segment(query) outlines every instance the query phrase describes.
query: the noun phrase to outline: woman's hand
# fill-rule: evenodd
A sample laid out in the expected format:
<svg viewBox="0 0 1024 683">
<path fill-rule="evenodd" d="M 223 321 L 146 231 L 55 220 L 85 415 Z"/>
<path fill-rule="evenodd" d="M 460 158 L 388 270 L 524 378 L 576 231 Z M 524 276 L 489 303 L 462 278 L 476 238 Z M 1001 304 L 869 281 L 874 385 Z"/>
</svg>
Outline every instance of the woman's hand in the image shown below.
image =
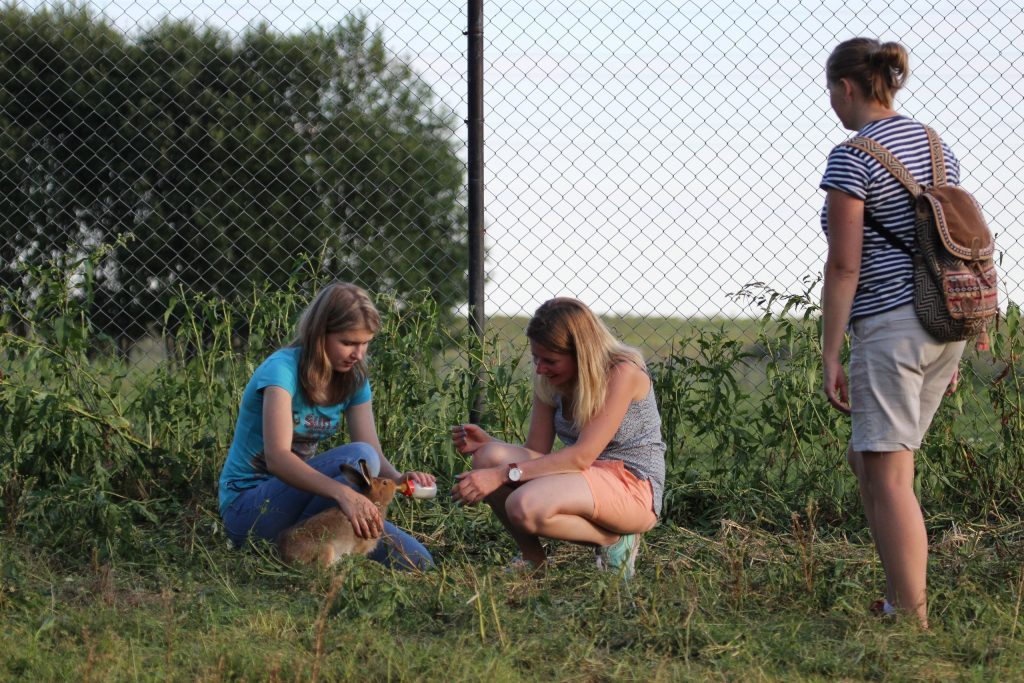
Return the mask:
<svg viewBox="0 0 1024 683">
<path fill-rule="evenodd" d="M 496 467 L 469 471 L 456 475 L 457 483 L 451 490 L 452 499 L 459 505 L 473 505 L 479 502 L 502 486 L 505 482 L 507 467 Z"/>
<path fill-rule="evenodd" d="M 434 486 L 436 479 L 434 475 L 428 473 L 416 471 L 408 471 L 400 475 L 396 482 L 400 484 L 407 481 L 412 480 L 417 487 L 425 487 Z"/>
<path fill-rule="evenodd" d="M 838 359 L 823 359 L 824 393 L 833 407 L 846 415 L 850 415 L 849 389 L 847 377 L 841 363 Z"/>
<path fill-rule="evenodd" d="M 471 454 L 487 443 L 496 440 L 484 430 L 475 424 L 463 424 L 461 425 L 456 425 L 451 428 L 453 444 L 458 451 L 463 454 Z"/>
<path fill-rule="evenodd" d="M 952 377 L 945 392 L 945 396 L 951 396 L 956 390 L 958 386 L 959 380 L 959 368 L 957 367 L 954 372 Z"/>
<path fill-rule="evenodd" d="M 341 484 L 341 490 L 335 499 L 340 509 L 350 521 L 357 536 L 361 538 L 377 538 L 383 533 L 383 521 L 379 510 L 375 504 L 366 497 Z"/>
</svg>

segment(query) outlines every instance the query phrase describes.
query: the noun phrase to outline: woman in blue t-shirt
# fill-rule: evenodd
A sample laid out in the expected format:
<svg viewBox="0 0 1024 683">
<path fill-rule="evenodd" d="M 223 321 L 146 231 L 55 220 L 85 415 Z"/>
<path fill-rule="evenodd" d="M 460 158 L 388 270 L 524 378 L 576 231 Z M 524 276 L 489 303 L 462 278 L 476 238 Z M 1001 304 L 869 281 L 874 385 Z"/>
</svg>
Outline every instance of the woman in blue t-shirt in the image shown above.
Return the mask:
<svg viewBox="0 0 1024 683">
<path fill-rule="evenodd" d="M 914 210 L 910 195 L 893 175 L 868 153 L 841 144 L 831 151 L 821 186 L 828 193 L 821 220 L 829 241 L 823 292 L 823 365 L 825 394 L 833 407 L 852 416 L 852 435 L 847 459 L 858 480 L 867 520 L 886 575 L 886 597 L 873 608 L 888 615 L 898 609 L 915 616 L 927 627 L 926 592 L 927 536 L 922 513 L 914 491 L 914 455 L 946 390 L 954 388 L 964 342 L 941 343 L 924 331 L 913 308 L 913 265 L 911 257 L 870 226 L 877 222 L 908 247 L 914 243 Z M 893 109 L 894 93 L 902 87 L 909 72 L 909 57 L 902 45 L 857 37 L 837 45 L 827 61 L 826 74 L 832 109 L 844 127 L 885 147 L 904 164 L 920 184 L 930 185 L 933 174 L 928 133 L 921 123 L 902 116 Z M 942 144 L 949 182 L 958 183 L 960 168 L 951 150 Z M 844 372 L 839 353 L 848 327 L 850 336 L 849 380 Z"/>
<path fill-rule="evenodd" d="M 433 565 L 429 552 L 409 534 L 382 520 L 379 510 L 369 499 L 355 491 L 341 474 L 340 466 L 366 460 L 373 476 L 384 476 L 399 483 L 410 479 L 422 487 L 434 484 L 434 476 L 421 472 L 400 473 L 383 455 L 376 431 L 365 359 L 368 345 L 380 327 L 380 316 L 365 291 L 349 283 L 335 283 L 322 290 L 301 316 L 295 341 L 288 347 L 276 351 L 257 368 L 244 390 L 232 443 L 219 480 L 219 507 L 228 535 L 238 545 L 250 536 L 272 541 L 287 528 L 331 506 L 338 506 L 351 522 L 358 536 L 366 538 L 385 536 L 370 558 L 388 565 L 421 569 Z M 343 414 L 352 442 L 317 455 L 317 444 L 337 431 Z"/>
</svg>

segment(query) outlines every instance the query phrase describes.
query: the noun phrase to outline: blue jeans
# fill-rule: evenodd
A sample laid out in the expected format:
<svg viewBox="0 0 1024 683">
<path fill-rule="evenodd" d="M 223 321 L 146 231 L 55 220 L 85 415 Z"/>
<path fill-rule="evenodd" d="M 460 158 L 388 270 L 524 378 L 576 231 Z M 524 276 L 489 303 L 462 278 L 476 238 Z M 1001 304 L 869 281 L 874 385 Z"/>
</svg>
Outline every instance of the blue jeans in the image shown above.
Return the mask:
<svg viewBox="0 0 1024 683">
<path fill-rule="evenodd" d="M 334 500 L 313 494 L 293 487 L 272 476 L 255 487 L 242 491 L 222 515 L 228 536 L 236 546 L 240 547 L 251 537 L 273 541 L 284 530 L 336 504 Z M 387 566 L 402 569 L 425 569 L 433 566 L 433 560 L 426 548 L 410 535 L 389 522 L 385 521 L 382 541 L 368 557 Z M 311 458 L 307 463 L 316 470 L 352 488 L 352 485 L 339 471 L 342 464 L 356 465 L 360 459 L 366 460 L 372 476 L 378 476 L 380 469 L 380 459 L 374 448 L 367 443 L 357 442 L 338 447 Z"/>
</svg>

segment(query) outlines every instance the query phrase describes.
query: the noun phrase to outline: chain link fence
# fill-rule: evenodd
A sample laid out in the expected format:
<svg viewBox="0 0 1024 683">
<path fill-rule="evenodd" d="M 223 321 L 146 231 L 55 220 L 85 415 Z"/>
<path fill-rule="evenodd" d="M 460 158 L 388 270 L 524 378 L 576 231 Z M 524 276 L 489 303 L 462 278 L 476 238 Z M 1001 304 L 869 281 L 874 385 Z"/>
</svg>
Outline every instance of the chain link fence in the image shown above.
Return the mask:
<svg viewBox="0 0 1024 683">
<path fill-rule="evenodd" d="M 174 290 L 233 296 L 283 284 L 310 268 L 405 297 L 426 293 L 449 311 L 466 312 L 466 6 L 448 2 L 370 2 L 344 7 L 303 0 L 286 4 L 189 0 L 98 0 L 76 7 L 29 1 L 4 6 L 0 50 L 2 285 L 18 288 L 31 264 L 54 258 L 69 260 L 108 244 L 101 266 L 79 276 L 95 285 L 94 321 L 125 351 L 142 348 Z M 997 236 L 1006 301 L 1021 300 L 1017 218 L 1024 210 L 1023 2 L 928 3 L 754 2 L 537 2 L 522 0 L 484 5 L 486 308 L 488 316 L 528 316 L 542 300 L 564 293 L 582 298 L 655 353 L 663 353 L 686 320 L 754 317 L 762 312 L 736 294 L 755 281 L 781 292 L 803 291 L 822 267 L 826 246 L 817 218 L 824 194 L 817 188 L 828 150 L 847 136 L 829 109 L 823 73 L 825 57 L 838 41 L 860 34 L 901 41 L 911 51 L 912 81 L 896 102 L 900 111 L 933 124 L 961 158 L 964 185 L 978 197 Z"/>
</svg>

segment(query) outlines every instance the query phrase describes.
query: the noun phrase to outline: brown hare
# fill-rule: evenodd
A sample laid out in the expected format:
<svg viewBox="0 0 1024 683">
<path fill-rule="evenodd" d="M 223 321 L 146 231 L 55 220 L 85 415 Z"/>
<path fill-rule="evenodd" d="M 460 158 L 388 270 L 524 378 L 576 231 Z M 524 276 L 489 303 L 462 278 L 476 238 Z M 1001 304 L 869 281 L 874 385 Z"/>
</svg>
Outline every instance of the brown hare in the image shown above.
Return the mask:
<svg viewBox="0 0 1024 683">
<path fill-rule="evenodd" d="M 376 548 L 381 538 L 361 538 L 357 536 L 349 520 L 338 507 L 331 507 L 282 532 L 278 540 L 278 546 L 283 559 L 289 563 L 309 564 L 315 561 L 323 568 L 329 567 L 345 555 L 354 554 L 367 555 Z M 371 476 L 365 460 L 359 460 L 359 470 L 349 465 L 341 465 L 342 473 L 361 493 L 369 498 L 379 508 L 383 521 L 388 506 L 396 492 L 397 485 L 390 479 Z"/>
</svg>

